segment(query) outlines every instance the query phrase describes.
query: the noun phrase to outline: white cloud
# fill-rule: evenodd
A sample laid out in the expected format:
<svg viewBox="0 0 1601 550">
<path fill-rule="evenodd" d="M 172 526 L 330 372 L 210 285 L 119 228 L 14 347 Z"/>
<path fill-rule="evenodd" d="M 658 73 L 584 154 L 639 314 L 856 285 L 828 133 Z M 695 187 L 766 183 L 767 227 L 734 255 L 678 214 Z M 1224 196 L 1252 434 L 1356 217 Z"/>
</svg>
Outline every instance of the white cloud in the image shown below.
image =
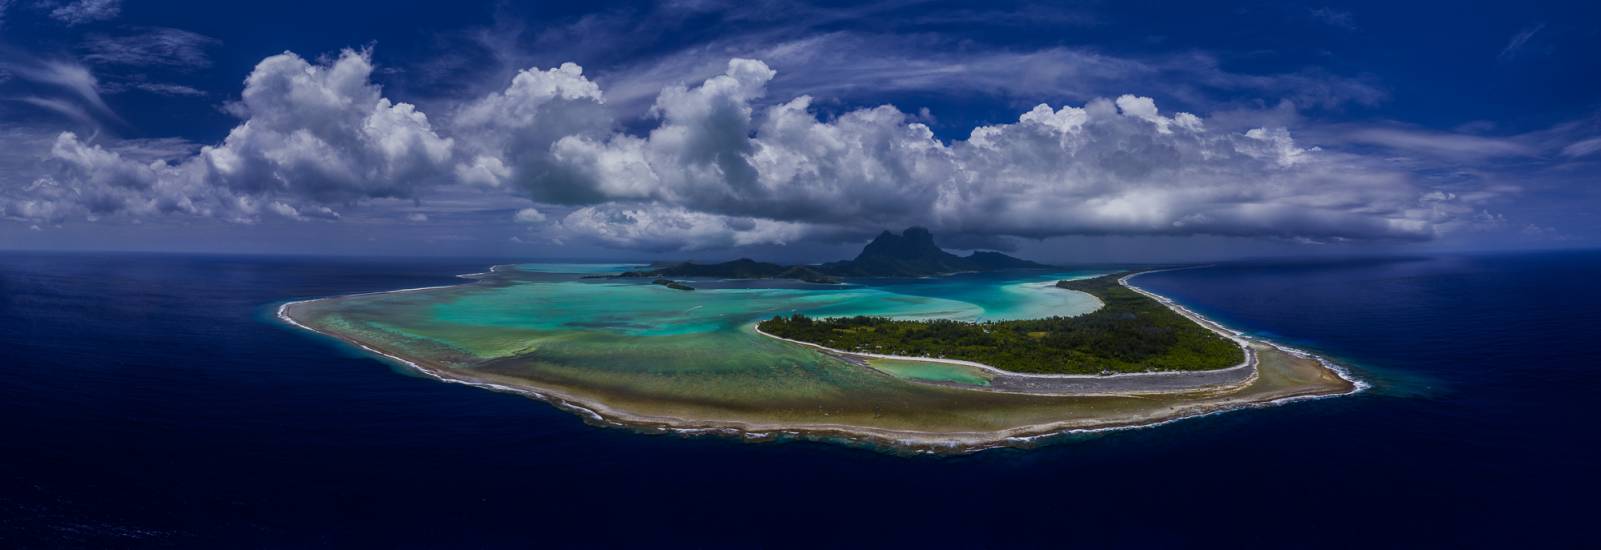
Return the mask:
<svg viewBox="0 0 1601 550">
<path fill-rule="evenodd" d="M 1087 49 L 1060 47 L 1029 50 L 997 50 L 942 43 L 920 35 L 882 35 L 849 31 L 797 36 L 758 34 L 721 40 L 678 51 L 598 74 L 609 100 L 628 113 L 648 107 L 662 89 L 688 79 L 705 79 L 722 73 L 730 57 L 759 58 L 782 74 L 770 84 L 769 95 L 785 98 L 802 95 L 865 100 L 896 92 L 957 96 L 1000 97 L 1023 101 L 1056 98 L 1081 101 L 1127 93 L 1134 82 L 1144 94 L 1184 99 L 1199 104 L 1210 104 L 1214 98 L 1235 102 L 1290 100 L 1303 107 L 1336 107 L 1349 104 L 1376 104 L 1388 94 L 1367 79 L 1344 77 L 1313 69 L 1266 75 L 1241 74 L 1224 69 L 1216 57 L 1198 52 L 1143 58 L 1119 56 Z"/>
<path fill-rule="evenodd" d="M 92 114 L 115 120 L 121 120 L 102 99 L 99 81 L 89 69 L 74 62 L 58 60 L 40 60 L 23 57 L 14 57 L 10 59 L 0 58 L 0 70 L 24 80 L 47 85 L 68 93 L 68 98 L 51 97 L 47 98 L 34 98 L 28 102 L 66 114 L 70 117 L 88 123 L 93 123 Z"/>
<path fill-rule="evenodd" d="M 1343 11 L 1328 7 L 1312 8 L 1309 12 L 1312 17 L 1328 25 L 1347 30 L 1356 30 L 1355 18 L 1351 12 Z"/>
<path fill-rule="evenodd" d="M 566 184 L 568 175 L 552 164 L 552 147 L 560 139 L 577 136 L 603 136 L 610 130 L 611 120 L 598 85 L 584 77 L 579 66 L 570 63 L 545 71 L 531 69 L 518 72 L 506 89 L 467 103 L 456 110 L 450 126 L 462 139 L 462 147 L 469 159 L 458 163 L 454 169 L 457 178 L 465 182 L 490 187 L 499 187 L 515 181 L 537 198 L 554 202 L 567 202 L 593 199 L 595 195 L 579 196 L 584 190 Z"/>
<path fill-rule="evenodd" d="M 94 34 L 86 38 L 81 47 L 86 52 L 82 58 L 89 63 L 100 65 L 163 66 L 184 70 L 202 69 L 211 66 L 211 61 L 205 50 L 219 43 L 218 40 L 193 32 L 170 28 L 142 28 L 116 35 Z"/>
<path fill-rule="evenodd" d="M 1511 139 L 1479 136 L 1459 133 L 1441 132 L 1402 127 L 1383 127 L 1360 126 L 1343 129 L 1336 138 L 1348 143 L 1376 145 L 1411 153 L 1466 160 L 1508 157 L 1533 156 L 1536 152 L 1535 148 Z"/>
<path fill-rule="evenodd" d="M 567 166 L 575 177 L 562 182 L 594 202 L 647 200 L 678 212 L 863 231 L 916 224 L 954 233 L 1039 237 L 1072 234 L 1246 235 L 1322 240 L 1431 238 L 1459 207 L 1420 201 L 1426 190 L 1379 164 L 1299 146 L 1284 128 L 1259 128 L 1240 134 L 1208 130 L 1201 118 L 1188 113 L 1162 114 L 1152 99 L 1129 95 L 1056 109 L 1041 104 L 1012 123 L 975 128 L 968 139 L 944 144 L 913 116 L 889 106 L 847 112 L 828 122 L 818 119 L 805 96 L 758 111 L 752 104 L 775 74 L 761 62 L 735 59 L 725 72 L 695 87 L 675 86 L 662 91 L 654 108 L 662 123 L 643 137 L 617 133 L 602 141 L 587 137 L 558 141 L 554 165 Z M 610 244 L 624 244 L 634 231 L 607 232 L 608 222 L 639 228 L 645 215 L 604 215 L 578 214 L 569 231 L 593 230 Z M 681 223 L 695 227 L 694 241 L 706 242 L 716 223 Z M 661 249 L 663 236 L 657 235 L 639 245 Z"/>
<path fill-rule="evenodd" d="M 1512 36 L 1506 45 L 1500 52 L 1497 57 L 1504 62 L 1516 59 L 1526 48 L 1531 39 L 1544 29 L 1545 25 L 1544 22 L 1536 25 L 1524 28 Z"/>
<path fill-rule="evenodd" d="M 654 204 L 608 204 L 577 209 L 561 220 L 560 230 L 565 234 L 596 241 L 609 246 L 657 251 L 682 251 L 743 246 L 758 244 L 783 244 L 797 240 L 805 234 L 806 228 L 800 224 L 758 219 L 721 216 Z"/>
<path fill-rule="evenodd" d="M 409 104 L 390 102 L 370 80 L 372 65 L 366 53 L 347 50 L 327 64 L 314 65 L 289 52 L 264 59 L 249 76 L 238 108 L 247 120 L 232 130 L 221 145 L 204 148 L 193 162 L 209 182 L 241 192 L 257 194 L 281 194 L 322 202 L 339 202 L 378 197 L 416 197 L 421 188 L 445 181 L 453 154 L 453 141 L 435 134 L 426 116 Z"/>
<path fill-rule="evenodd" d="M 525 208 L 516 212 L 514 216 L 514 221 L 518 223 L 531 224 L 539 223 L 546 220 L 546 216 L 541 212 L 534 208 Z"/>
<path fill-rule="evenodd" d="M 576 207 L 553 224 L 551 237 L 657 250 L 679 250 L 790 242 L 820 235 L 860 234 L 916 224 L 964 239 L 1069 235 L 1219 235 L 1309 240 L 1426 239 L 1469 222 L 1497 192 L 1487 189 L 1440 192 L 1381 158 L 1302 145 L 1286 128 L 1270 125 L 1242 130 L 1188 113 L 1164 112 L 1152 98 L 1128 94 L 1064 106 L 1037 105 L 1012 122 L 975 127 L 966 139 L 942 141 L 915 115 L 888 104 L 819 117 L 808 96 L 767 100 L 778 73 L 762 61 L 736 58 L 702 83 L 665 86 L 649 109 L 655 125 L 644 132 L 619 131 L 600 86 L 575 65 L 520 71 L 504 89 L 463 103 L 448 113 L 442 136 L 420 110 L 388 99 L 370 79 L 373 65 L 366 52 L 345 51 L 335 59 L 315 64 L 289 53 L 268 57 L 252 71 L 234 111 L 245 119 L 221 142 L 184 159 L 140 157 L 62 133 L 49 153 L 64 169 L 0 200 L 8 217 L 30 219 L 180 213 L 249 222 L 266 213 L 290 219 L 336 218 L 341 208 L 370 199 L 419 199 L 438 192 L 518 193 L 543 205 Z M 543 223 L 547 214 L 529 207 L 512 216 L 517 223 Z"/>
<path fill-rule="evenodd" d="M 69 25 L 75 25 L 112 19 L 120 15 L 121 9 L 121 0 L 75 0 L 59 6 L 50 11 L 50 17 Z"/>
<path fill-rule="evenodd" d="M 91 127 L 97 124 L 95 117 L 75 103 L 64 99 L 31 96 L 16 97 L 14 100 L 53 112 L 79 123 Z"/>
<path fill-rule="evenodd" d="M 144 82 L 135 82 L 128 85 L 131 88 L 155 94 L 173 96 L 188 96 L 195 97 L 207 95 L 204 92 L 190 86 L 166 83 Z"/>
<path fill-rule="evenodd" d="M 1595 137 L 1574 142 L 1562 148 L 1562 153 L 1569 157 L 1579 157 L 1593 154 L 1601 151 L 1601 137 Z"/>
<path fill-rule="evenodd" d="M 293 219 L 337 216 L 327 205 L 346 204 L 368 198 L 417 198 L 423 188 L 447 182 L 454 157 L 453 140 L 436 135 L 426 116 L 409 104 L 391 102 L 369 78 L 373 67 L 366 53 L 347 50 L 326 64 L 312 64 L 289 52 L 259 62 L 248 78 L 236 111 L 246 119 L 219 144 L 201 148 L 198 154 L 184 158 L 141 161 L 85 141 L 72 132 L 60 134 L 49 155 L 63 167 L 58 179 L 74 193 L 48 193 L 49 200 L 71 202 L 49 212 L 80 212 L 97 217 L 115 214 L 181 213 L 250 222 L 265 210 Z"/>
</svg>

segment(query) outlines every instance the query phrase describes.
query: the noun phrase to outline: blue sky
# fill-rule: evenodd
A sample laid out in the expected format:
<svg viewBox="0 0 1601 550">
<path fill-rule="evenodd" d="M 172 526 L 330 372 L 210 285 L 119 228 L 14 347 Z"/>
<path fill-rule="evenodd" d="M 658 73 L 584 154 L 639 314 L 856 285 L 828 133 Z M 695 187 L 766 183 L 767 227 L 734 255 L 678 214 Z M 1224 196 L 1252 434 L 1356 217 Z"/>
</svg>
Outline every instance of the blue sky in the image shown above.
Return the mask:
<svg viewBox="0 0 1601 550">
<path fill-rule="evenodd" d="M 876 3 L 717 2 L 609 3 L 339 2 L 210 3 L 95 0 L 0 1 L 0 248 L 177 250 L 292 253 L 826 259 L 846 252 L 881 229 L 927 224 L 951 247 L 995 247 L 1056 261 L 1187 260 L 1261 255 L 1346 254 L 1597 246 L 1601 144 L 1601 7 L 1579 2 Z"/>
</svg>

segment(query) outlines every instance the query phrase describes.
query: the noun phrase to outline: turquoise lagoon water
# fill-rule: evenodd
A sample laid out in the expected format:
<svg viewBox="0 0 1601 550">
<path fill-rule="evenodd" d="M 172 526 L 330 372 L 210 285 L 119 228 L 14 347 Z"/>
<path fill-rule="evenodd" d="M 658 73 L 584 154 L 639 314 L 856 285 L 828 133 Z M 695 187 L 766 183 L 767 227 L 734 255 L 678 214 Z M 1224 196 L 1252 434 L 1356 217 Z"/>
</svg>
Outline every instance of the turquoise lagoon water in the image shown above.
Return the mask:
<svg viewBox="0 0 1601 550">
<path fill-rule="evenodd" d="M 937 382 L 942 382 L 978 386 L 989 386 L 991 374 L 977 368 L 961 365 L 915 361 L 874 359 L 870 361 L 870 365 L 877 370 L 902 379 Z"/>
<path fill-rule="evenodd" d="M 490 284 L 466 286 L 441 293 L 393 294 L 369 301 L 385 311 L 367 317 L 366 325 L 412 342 L 424 341 L 481 359 L 496 359 L 540 351 L 543 356 L 597 369 L 679 372 L 739 366 L 772 359 L 773 343 L 750 330 L 756 322 L 777 315 L 800 313 L 816 317 L 870 315 L 909 319 L 1005 320 L 1083 314 L 1100 307 L 1098 300 L 1086 294 L 1052 287 L 1057 280 L 1091 275 L 1086 272 L 1028 272 L 962 275 L 932 279 L 859 280 L 847 285 L 819 285 L 785 281 L 741 281 L 687 280 L 697 290 L 681 291 L 635 279 L 596 279 L 591 276 L 637 268 L 638 264 L 520 264 L 491 275 Z M 987 372 L 969 367 L 921 362 L 874 360 L 873 368 L 899 378 L 987 385 Z M 752 350 L 750 355 L 730 354 L 731 349 Z"/>
<path fill-rule="evenodd" d="M 432 319 L 443 323 L 539 330 L 592 330 L 634 335 L 674 335 L 734 329 L 774 315 L 798 313 L 814 316 L 876 315 L 907 319 L 945 318 L 971 321 L 1037 318 L 1055 315 L 1078 315 L 1099 308 L 1099 301 L 1086 294 L 1053 288 L 1056 280 L 1085 276 L 1082 272 L 967 275 L 936 279 L 887 280 L 845 285 L 812 285 L 781 281 L 762 282 L 764 287 L 718 287 L 749 282 L 689 281 L 698 290 L 680 291 L 638 280 L 609 280 L 581 279 L 520 282 L 472 292 L 432 306 Z M 582 276 L 617 272 L 638 267 L 630 264 L 523 264 L 515 266 L 516 271 L 545 274 L 560 273 Z"/>
</svg>

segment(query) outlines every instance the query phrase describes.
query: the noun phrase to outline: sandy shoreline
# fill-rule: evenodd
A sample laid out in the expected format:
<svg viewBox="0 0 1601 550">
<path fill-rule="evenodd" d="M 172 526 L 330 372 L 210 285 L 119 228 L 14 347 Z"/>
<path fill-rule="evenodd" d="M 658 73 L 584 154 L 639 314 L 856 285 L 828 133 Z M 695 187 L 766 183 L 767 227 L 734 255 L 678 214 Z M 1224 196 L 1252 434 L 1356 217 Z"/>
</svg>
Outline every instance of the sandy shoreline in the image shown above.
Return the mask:
<svg viewBox="0 0 1601 550">
<path fill-rule="evenodd" d="M 1227 332 L 1227 336 L 1247 346 L 1252 378 L 1243 388 L 1216 388 L 1190 391 L 1197 399 L 1143 412 L 1027 424 L 1001 429 L 981 431 L 890 429 L 865 425 L 818 422 L 775 423 L 727 419 L 694 419 L 648 414 L 614 408 L 601 400 L 578 395 L 564 389 L 491 373 L 471 373 L 415 358 L 407 358 L 383 351 L 378 345 L 345 335 L 317 329 L 295 318 L 296 309 L 333 297 L 288 302 L 278 306 L 277 317 L 291 326 L 329 336 L 395 362 L 437 380 L 532 397 L 581 415 L 592 423 L 653 432 L 734 436 L 752 441 L 789 438 L 852 441 L 912 452 L 967 452 L 990 448 L 1033 445 L 1044 439 L 1063 434 L 1148 427 L 1231 410 L 1272 405 L 1303 399 L 1348 394 L 1363 387 L 1339 369 L 1309 354 Z M 1321 384 L 1298 389 L 1267 388 L 1252 393 L 1257 380 L 1257 360 L 1266 354 L 1272 357 L 1276 369 L 1302 377 L 1315 376 Z M 1228 330 L 1159 296 L 1130 286 L 1219 332 Z M 365 294 L 411 292 L 445 287 L 427 287 Z"/>
<path fill-rule="evenodd" d="M 827 347 L 819 344 L 780 337 L 761 330 L 758 322 L 750 326 L 755 333 L 774 339 L 817 349 L 840 356 L 851 357 L 958 365 L 982 370 L 995 377 L 989 386 L 961 385 L 906 379 L 914 383 L 923 383 L 981 391 L 1058 396 L 1096 396 L 1166 394 L 1233 389 L 1247 385 L 1256 378 L 1256 356 L 1249 343 L 1238 335 L 1164 298 L 1129 284 L 1128 280 L 1147 271 L 1124 276 L 1118 279 L 1118 283 L 1160 303 L 1189 320 L 1236 343 L 1243 351 L 1244 361 L 1233 366 L 1205 371 L 1187 371 L 1098 374 L 1048 374 L 1013 372 L 975 361 L 937 357 L 918 357 L 850 351 Z M 1004 383 L 995 385 L 996 378 Z"/>
</svg>

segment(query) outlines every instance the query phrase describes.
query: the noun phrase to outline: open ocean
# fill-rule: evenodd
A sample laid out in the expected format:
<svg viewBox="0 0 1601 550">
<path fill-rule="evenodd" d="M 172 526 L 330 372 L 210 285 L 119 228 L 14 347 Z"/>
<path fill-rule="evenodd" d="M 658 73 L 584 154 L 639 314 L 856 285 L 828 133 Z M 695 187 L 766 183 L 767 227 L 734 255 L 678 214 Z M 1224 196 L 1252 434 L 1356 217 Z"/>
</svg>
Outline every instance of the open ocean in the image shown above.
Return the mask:
<svg viewBox="0 0 1601 550">
<path fill-rule="evenodd" d="M 407 260 L 0 252 L 0 547 L 495 547 L 616 545 L 791 546 L 1084 544 L 1164 547 L 1579 546 L 1592 541 L 1600 491 L 1601 252 L 1576 252 L 1246 263 L 1144 275 L 1135 281 L 1232 327 L 1335 358 L 1374 386 L 1361 394 L 1201 417 L 1152 428 L 1090 434 L 1032 450 L 995 450 L 957 457 L 907 457 L 813 442 L 747 443 L 725 438 L 689 438 L 597 428 L 541 402 L 415 376 L 329 340 L 278 324 L 274 305 L 290 299 L 456 283 L 455 274 L 483 271 L 493 260 Z"/>
</svg>

